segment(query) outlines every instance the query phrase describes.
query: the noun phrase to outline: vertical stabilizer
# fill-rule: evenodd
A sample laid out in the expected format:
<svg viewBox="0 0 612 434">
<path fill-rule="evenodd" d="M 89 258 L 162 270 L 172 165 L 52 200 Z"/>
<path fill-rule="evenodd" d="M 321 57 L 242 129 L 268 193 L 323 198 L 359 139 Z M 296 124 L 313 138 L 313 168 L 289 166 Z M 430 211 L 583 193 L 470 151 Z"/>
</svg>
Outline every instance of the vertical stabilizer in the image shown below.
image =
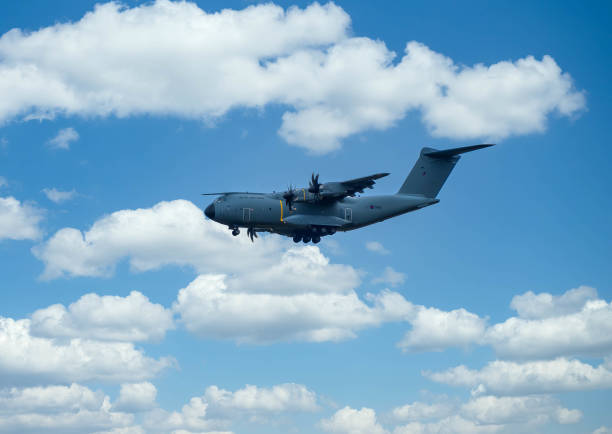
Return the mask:
<svg viewBox="0 0 612 434">
<path fill-rule="evenodd" d="M 438 150 L 426 147 L 422 149 L 419 158 L 398 192 L 398 194 L 415 194 L 422 195 L 429 198 L 435 198 L 438 194 L 455 165 L 460 158 L 460 154 L 491 146 L 491 144 L 476 145 L 445 150 Z"/>
</svg>

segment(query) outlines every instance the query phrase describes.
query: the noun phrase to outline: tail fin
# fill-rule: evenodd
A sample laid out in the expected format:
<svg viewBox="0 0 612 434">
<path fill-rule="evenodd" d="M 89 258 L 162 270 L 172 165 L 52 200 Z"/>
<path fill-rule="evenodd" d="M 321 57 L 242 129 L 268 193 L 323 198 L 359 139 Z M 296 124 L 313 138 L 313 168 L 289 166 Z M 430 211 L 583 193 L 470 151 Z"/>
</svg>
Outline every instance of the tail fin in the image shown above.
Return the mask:
<svg viewBox="0 0 612 434">
<path fill-rule="evenodd" d="M 438 150 L 426 147 L 422 149 L 419 158 L 398 192 L 398 194 L 418 194 L 430 198 L 435 198 L 457 162 L 460 158 L 460 154 L 491 146 L 493 144 L 482 144 L 445 150 Z"/>
</svg>

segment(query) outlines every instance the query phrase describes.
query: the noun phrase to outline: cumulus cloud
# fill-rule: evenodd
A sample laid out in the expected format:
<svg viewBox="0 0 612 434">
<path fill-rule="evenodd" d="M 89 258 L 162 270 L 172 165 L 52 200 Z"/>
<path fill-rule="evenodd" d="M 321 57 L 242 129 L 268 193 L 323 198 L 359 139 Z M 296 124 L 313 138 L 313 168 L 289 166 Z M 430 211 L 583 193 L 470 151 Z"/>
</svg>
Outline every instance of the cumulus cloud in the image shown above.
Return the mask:
<svg viewBox="0 0 612 434">
<path fill-rule="evenodd" d="M 0 375 L 4 384 L 28 384 L 40 382 L 50 382 L 63 383 L 89 381 L 119 382 L 124 381 L 141 381 L 152 377 L 172 364 L 169 358 L 153 359 L 145 356 L 142 350 L 136 349 L 131 342 L 103 342 L 94 340 L 75 338 L 64 340 L 58 340 L 33 336 L 30 329 L 31 323 L 29 319 L 15 320 L 11 318 L 0 317 Z"/>
<path fill-rule="evenodd" d="M 599 299 L 596 289 L 585 286 L 581 286 L 575 289 L 571 289 L 560 295 L 553 295 L 549 293 L 542 293 L 536 294 L 531 291 L 529 291 L 524 294 L 513 297 L 511 304 L 512 309 L 516 310 L 520 318 L 527 319 L 539 319 L 566 315 L 581 312 L 587 301 Z"/>
<path fill-rule="evenodd" d="M 380 242 L 376 241 L 370 241 L 365 244 L 367 250 L 383 255 L 387 255 L 391 252 L 385 248 Z"/>
<path fill-rule="evenodd" d="M 181 411 L 168 412 L 162 409 L 156 409 L 145 413 L 143 425 L 148 432 L 201 432 L 226 428 L 232 422 L 237 421 L 246 416 L 249 420 L 283 412 L 311 412 L 318 409 L 316 394 L 300 384 L 287 383 L 265 388 L 249 385 L 233 392 L 214 386 L 209 386 L 203 396 L 192 397 L 187 404 L 182 407 Z"/>
<path fill-rule="evenodd" d="M 0 241 L 4 239 L 23 240 L 36 240 L 43 234 L 39 224 L 43 217 L 43 211 L 28 203 L 23 203 L 13 197 L 8 197 L 0 197 Z"/>
<path fill-rule="evenodd" d="M 425 423 L 419 422 L 413 422 L 396 428 L 392 434 L 437 434 L 441 433 L 458 434 L 486 434 L 499 432 L 505 427 L 498 425 L 481 425 L 471 420 L 466 419 L 458 415 L 454 415 L 437 421 Z"/>
<path fill-rule="evenodd" d="M 562 424 L 577 423 L 582 417 L 582 413 L 578 410 L 572 410 L 562 407 L 557 400 L 548 396 L 530 396 L 508 397 L 482 396 L 471 400 L 461 407 L 461 412 L 464 417 L 471 419 L 480 424 L 515 424 L 519 423 L 530 424 L 539 424 L 551 421 Z"/>
<path fill-rule="evenodd" d="M 563 407 L 557 399 L 548 395 L 526 396 L 502 397 L 488 396 L 474 397 L 463 403 L 456 400 L 450 400 L 444 396 L 438 397 L 437 402 L 432 404 L 418 401 L 393 409 L 388 422 L 396 422 L 393 434 L 463 433 L 528 432 L 539 426 L 546 424 L 571 424 L 579 422 L 582 417 L 582 412 Z M 346 433 L 375 432 L 389 432 L 376 422 L 376 413 L 370 409 L 355 410 L 346 406 L 323 424 L 323 428 L 330 427 L 329 432 Z"/>
<path fill-rule="evenodd" d="M 53 149 L 58 149 L 67 150 L 70 148 L 70 144 L 78 140 L 80 135 L 78 133 L 73 127 L 69 127 L 64 129 L 59 130 L 58 134 L 47 142 L 49 147 Z"/>
<path fill-rule="evenodd" d="M 160 432 L 165 433 L 169 432 L 176 433 L 208 433 L 220 425 L 227 424 L 226 422 L 212 420 L 207 417 L 207 405 L 201 397 L 194 397 L 178 411 L 174 411 L 170 412 L 162 409 L 155 409 L 145 414 L 143 425 L 147 432 Z"/>
<path fill-rule="evenodd" d="M 357 330 L 367 327 L 378 326 L 384 322 L 405 320 L 413 312 L 414 306 L 399 294 L 387 291 L 369 297 L 372 305 L 365 304 L 352 289 L 342 293 L 334 292 L 322 293 L 310 292 L 295 294 L 253 293 L 229 289 L 224 275 L 212 275 L 208 274 L 199 276 L 185 288 L 180 290 L 173 309 L 179 314 L 181 321 L 189 331 L 204 337 L 232 339 L 242 342 L 263 343 L 267 342 L 303 340 L 316 342 L 341 340 L 354 337 Z"/>
<path fill-rule="evenodd" d="M 233 414 L 237 412 L 256 413 L 274 413 L 291 411 L 312 412 L 319 409 L 316 394 L 301 384 L 287 383 L 267 388 L 248 385 L 233 392 L 214 386 L 207 387 L 204 397 L 212 414 Z"/>
<path fill-rule="evenodd" d="M 455 409 L 455 404 L 448 402 L 441 402 L 430 404 L 416 401 L 412 403 L 397 407 L 392 410 L 393 419 L 400 422 L 419 421 L 433 419 L 440 419 L 451 415 Z"/>
<path fill-rule="evenodd" d="M 57 304 L 35 311 L 31 316 L 30 329 L 31 335 L 52 338 L 77 338 L 92 339 L 104 341 L 131 341 L 162 340 L 167 330 L 174 327 L 172 312 L 158 304 L 151 303 L 148 298 L 138 291 L 132 291 L 127 297 L 113 296 L 102 296 L 92 293 L 84 295 L 77 301 L 67 307 Z"/>
<path fill-rule="evenodd" d="M 53 202 L 58 204 L 72 199 L 76 196 L 77 192 L 73 189 L 69 191 L 62 191 L 55 188 L 44 188 L 43 191 L 47 198 Z"/>
<path fill-rule="evenodd" d="M 377 421 L 375 410 L 365 407 L 359 410 L 346 406 L 335 413 L 331 418 L 321 420 L 320 425 L 323 430 L 327 432 L 341 434 L 382 434 L 389 433 Z"/>
<path fill-rule="evenodd" d="M 416 352 L 423 351 L 441 351 L 449 347 L 466 347 L 480 341 L 485 331 L 486 320 L 462 308 L 447 312 L 434 308 L 420 308 L 415 318 L 411 320 L 412 328 L 397 345 L 404 350 Z"/>
<path fill-rule="evenodd" d="M 154 385 L 149 382 L 144 382 L 140 383 L 126 383 L 121 385 L 119 396 L 117 400 L 113 405 L 113 409 L 126 412 L 138 412 L 151 409 L 155 406 L 155 401 L 157 393 L 157 390 Z"/>
<path fill-rule="evenodd" d="M 424 371 L 424 375 L 434 381 L 455 386 L 471 387 L 474 395 L 490 394 L 499 396 L 565 392 L 612 388 L 612 373 L 604 363 L 596 367 L 580 361 L 561 358 L 552 360 L 541 360 L 521 363 L 517 362 L 498 360 L 490 362 L 479 370 L 471 370 L 462 365 L 440 372 L 434 372 Z"/>
<path fill-rule="evenodd" d="M 580 287 L 558 295 L 528 292 L 514 297 L 511 306 L 519 313 L 519 317 L 511 317 L 502 322 L 487 327 L 487 320 L 462 308 L 451 311 L 442 311 L 435 308 L 417 307 L 415 316 L 409 320 L 412 327 L 397 345 L 405 351 L 441 351 L 449 347 L 467 347 L 471 345 L 491 345 L 499 358 L 507 359 L 528 359 L 532 360 L 579 356 L 603 357 L 612 354 L 612 304 L 598 298 L 596 290 L 588 287 Z"/>
<path fill-rule="evenodd" d="M 596 356 L 604 356 L 612 353 L 612 304 L 598 298 L 594 288 L 581 287 L 558 296 L 545 293 L 536 295 L 531 292 L 515 297 L 512 303 L 522 317 L 513 317 L 491 327 L 487 331 L 483 342 L 492 345 L 498 355 L 505 358 L 527 358 L 532 359 L 579 355 Z"/>
<path fill-rule="evenodd" d="M 68 386 L 55 386 L 4 389 L 0 391 L 0 432 L 45 432 L 68 433 L 90 432 L 125 427 L 133 423 L 133 415 L 114 411 L 111 407 L 109 398 L 101 392 L 95 392 L 86 387 L 75 384 Z"/>
<path fill-rule="evenodd" d="M 168 115 L 213 121 L 236 107 L 259 108 L 276 103 L 286 107 L 279 134 L 289 143 L 320 153 L 337 149 L 344 138 L 369 129 L 387 129 L 412 110 L 419 110 L 425 124 L 434 136 L 462 139 L 497 138 L 543 131 L 551 113 L 570 117 L 585 107 L 584 93 L 574 90 L 571 78 L 549 55 L 539 59 L 529 56 L 513 61 L 501 61 L 491 65 L 457 66 L 453 60 L 415 41 L 407 43 L 404 54 L 400 59 L 380 41 L 350 35 L 350 17 L 334 3 L 285 10 L 273 4 L 259 4 L 240 10 L 225 9 L 217 13 L 206 13 L 194 3 L 161 0 L 130 8 L 114 2 L 98 5 L 77 22 L 61 23 L 29 33 L 14 28 L 0 37 L 0 94 L 0 123 L 13 118 L 52 118 L 57 115 L 131 116 L 141 114 Z"/>
<path fill-rule="evenodd" d="M 393 287 L 399 286 L 404 283 L 405 279 L 405 274 L 395 270 L 391 267 L 387 266 L 381 276 L 377 277 L 372 280 L 372 283 L 379 284 L 379 283 L 384 284 L 388 284 Z"/>
</svg>

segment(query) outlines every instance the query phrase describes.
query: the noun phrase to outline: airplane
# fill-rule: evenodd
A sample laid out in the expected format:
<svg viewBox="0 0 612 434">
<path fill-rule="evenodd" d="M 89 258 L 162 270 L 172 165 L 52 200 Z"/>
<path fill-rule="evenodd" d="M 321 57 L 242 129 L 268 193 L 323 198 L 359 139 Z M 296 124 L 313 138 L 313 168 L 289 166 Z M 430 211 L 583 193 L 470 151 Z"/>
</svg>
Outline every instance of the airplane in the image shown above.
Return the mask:
<svg viewBox="0 0 612 434">
<path fill-rule="evenodd" d="M 354 197 L 366 188 L 372 189 L 376 181 L 390 173 L 379 173 L 342 182 L 319 183 L 319 175 L 312 174 L 308 188 L 294 188 L 290 185 L 287 191 L 267 193 L 237 192 L 207 193 L 202 194 L 220 196 L 205 208 L 205 215 L 211 220 L 227 226 L 235 237 L 240 234 L 240 228 L 247 228 L 247 235 L 253 242 L 259 232 L 269 232 L 291 237 L 295 243 L 319 243 L 322 237 L 332 235 L 339 231 L 350 231 L 438 203 L 437 195 L 462 154 L 487 147 L 493 144 L 481 144 L 471 146 L 442 150 L 426 147 L 422 148 L 419 158 L 396 194 L 358 197 Z"/>
</svg>

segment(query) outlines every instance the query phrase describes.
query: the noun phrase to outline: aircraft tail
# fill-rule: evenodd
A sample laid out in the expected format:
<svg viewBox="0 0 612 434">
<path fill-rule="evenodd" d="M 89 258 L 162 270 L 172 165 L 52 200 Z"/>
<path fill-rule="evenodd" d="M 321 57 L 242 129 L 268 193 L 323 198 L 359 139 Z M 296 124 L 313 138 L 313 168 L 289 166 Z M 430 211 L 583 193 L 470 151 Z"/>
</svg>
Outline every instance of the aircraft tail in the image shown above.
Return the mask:
<svg viewBox="0 0 612 434">
<path fill-rule="evenodd" d="M 460 158 L 459 154 L 469 152 L 491 146 L 493 144 L 482 144 L 445 150 L 438 150 L 426 147 L 421 150 L 420 156 L 398 192 L 398 194 L 418 194 L 430 198 L 435 198 L 457 162 Z"/>
</svg>

